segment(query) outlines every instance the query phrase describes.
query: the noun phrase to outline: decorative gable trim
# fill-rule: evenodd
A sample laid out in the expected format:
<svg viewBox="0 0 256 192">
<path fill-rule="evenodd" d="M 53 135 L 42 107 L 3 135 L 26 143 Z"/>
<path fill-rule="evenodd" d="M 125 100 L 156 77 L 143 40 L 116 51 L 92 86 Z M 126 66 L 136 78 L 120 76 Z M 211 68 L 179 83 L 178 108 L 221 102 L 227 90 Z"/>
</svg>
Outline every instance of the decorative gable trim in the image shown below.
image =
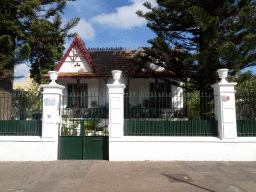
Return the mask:
<svg viewBox="0 0 256 192">
<path fill-rule="evenodd" d="M 92 61 L 89 55 L 89 52 L 88 54 L 85 47 L 81 42 L 81 40 L 79 36 L 77 35 L 76 37 L 63 57 L 62 58 L 61 60 L 57 66 L 54 71 L 59 71 L 59 70 L 65 61 L 75 44 L 77 43 L 83 54 L 86 59 L 90 65 L 93 70 L 94 73 L 98 72 L 98 71 Z"/>
</svg>

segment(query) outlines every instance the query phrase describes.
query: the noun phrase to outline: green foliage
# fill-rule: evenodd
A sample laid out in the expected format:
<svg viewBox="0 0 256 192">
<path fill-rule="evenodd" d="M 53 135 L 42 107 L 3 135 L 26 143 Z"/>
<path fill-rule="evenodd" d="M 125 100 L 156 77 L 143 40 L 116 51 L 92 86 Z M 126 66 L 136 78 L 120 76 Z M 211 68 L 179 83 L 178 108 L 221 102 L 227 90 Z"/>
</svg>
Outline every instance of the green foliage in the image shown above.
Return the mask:
<svg viewBox="0 0 256 192">
<path fill-rule="evenodd" d="M 255 93 L 256 95 L 256 89 L 255 85 L 256 81 L 256 75 L 255 75 L 250 71 L 245 72 L 241 72 L 241 70 L 235 75 L 237 76 L 229 77 L 228 80 L 230 82 L 237 82 L 237 85 L 235 86 L 236 94 L 240 95 L 245 93 L 252 94 L 254 96 Z"/>
<path fill-rule="evenodd" d="M 27 91 L 21 90 L 15 90 L 13 91 L 12 100 L 12 106 L 14 114 L 15 115 L 22 114 L 26 116 L 34 116 L 34 115 L 42 113 L 42 108 L 43 100 L 42 93 L 40 89 L 40 85 L 33 81 L 32 80 L 32 84 Z"/>
<path fill-rule="evenodd" d="M 190 120 L 199 120 L 200 118 L 200 96 L 199 91 L 195 91 L 195 92 L 188 94 L 183 93 L 185 94 L 183 94 L 184 98 L 183 100 L 185 108 L 186 106 L 187 108 L 187 118 Z"/>
<path fill-rule="evenodd" d="M 68 117 L 64 117 L 66 118 L 62 118 L 65 120 L 62 122 L 62 128 L 61 135 L 70 136 L 72 136 L 72 134 L 71 134 L 69 129 L 67 125 L 68 119 Z M 64 121 L 66 123 L 63 123 Z"/>
<path fill-rule="evenodd" d="M 210 119 L 215 119 L 215 113 L 213 109 L 214 109 L 214 102 L 208 102 L 209 98 L 208 96 L 206 97 L 202 97 L 202 95 L 200 95 L 200 91 L 192 91 L 194 92 L 185 93 L 184 91 L 183 96 L 183 105 L 186 109 L 187 107 L 187 118 L 190 120 L 198 120 L 203 119 L 203 120 Z M 202 112 L 204 114 L 203 118 L 201 115 Z M 201 102 L 201 100 L 203 100 L 206 102 Z M 205 117 L 207 119 L 204 119 Z M 205 104 L 206 106 L 203 105 Z M 209 112 L 204 112 L 207 111 Z"/>
<path fill-rule="evenodd" d="M 71 125 L 68 124 L 68 120 L 69 118 L 67 117 L 62 118 L 65 120 L 63 121 L 62 122 L 62 126 L 61 135 L 65 136 L 69 136 L 76 135 L 75 129 L 78 125 L 80 122 L 74 121 L 73 121 Z"/>
<path fill-rule="evenodd" d="M 30 61 L 31 65 L 31 77 L 38 83 L 43 83 L 42 75 L 47 73 L 49 70 L 53 70 L 56 66 L 56 62 L 60 60 L 63 54 L 65 41 L 65 37 L 74 37 L 77 33 L 71 34 L 68 33 L 69 30 L 78 24 L 79 20 L 77 17 L 69 20 L 67 24 L 62 27 L 62 23 L 60 13 L 62 13 L 66 5 L 66 0 L 21 0 L 20 1 L 14 0 L 6 0 L 0 2 L 0 75 L 3 75 L 5 69 L 13 69 L 14 66 L 22 62 Z M 40 9 L 42 5 L 48 5 L 52 7 L 44 14 L 43 18 L 38 15 L 38 9 Z M 53 17 L 52 21 L 50 21 L 49 17 Z"/>
<path fill-rule="evenodd" d="M 0 37 L 0 69 L 0 75 L 2 75 L 4 70 L 7 69 L 9 69 L 13 67 L 14 66 L 9 64 L 12 63 L 12 60 L 14 56 L 13 43 L 11 37 L 7 35 L 3 35 L 1 36 Z"/>
<path fill-rule="evenodd" d="M 109 133 L 107 129 L 107 125 L 102 127 L 100 127 L 97 125 L 101 122 L 95 120 L 94 121 L 88 122 L 89 121 L 84 121 L 84 125 L 86 133 L 91 133 L 96 134 L 97 131 L 102 131 L 103 134 L 107 134 Z"/>
<path fill-rule="evenodd" d="M 43 102 L 42 91 L 40 85 L 34 81 L 32 81 L 32 86 L 31 86 L 28 88 L 29 98 L 32 103 L 33 103 L 34 111 L 34 112 L 41 113 L 42 111 L 42 106 Z"/>
<path fill-rule="evenodd" d="M 148 41 L 152 46 L 151 48 L 143 47 L 145 51 L 130 59 L 141 67 L 139 69 L 146 69 L 146 73 L 166 81 L 170 78 L 182 81 L 187 83 L 189 81 L 193 83 L 192 90 L 208 91 L 212 90 L 211 85 L 215 83 L 219 80 L 216 71 L 221 68 L 228 68 L 232 76 L 236 74 L 238 70 L 255 65 L 256 51 L 255 53 L 256 43 L 256 33 L 255 29 L 256 17 L 256 7 L 253 0 L 228 0 L 222 1 L 210 0 L 206 1 L 198 0 L 186 0 L 182 1 L 174 0 L 157 0 L 158 6 L 154 7 L 148 2 L 143 4 L 150 11 L 145 13 L 141 11 L 136 12 L 139 17 L 143 17 L 148 21 L 147 26 L 155 33 L 157 37 Z M 148 65 L 148 62 L 156 64 L 166 69 L 166 73 L 153 71 Z M 156 62 L 158 58 L 160 62 Z"/>
<path fill-rule="evenodd" d="M 96 101 L 92 101 L 91 104 L 91 105 L 93 108 L 98 106 L 97 102 Z"/>
<path fill-rule="evenodd" d="M 256 80 L 256 75 L 255 75 L 250 71 L 244 72 L 243 74 L 240 70 L 235 77 L 231 77 L 227 80 L 230 82 L 237 82 L 237 84 L 235 87 L 236 93 L 236 97 L 237 115 L 239 120 L 242 119 L 256 119 L 256 86 L 255 88 Z"/>
<path fill-rule="evenodd" d="M 95 121 L 89 122 L 85 121 L 84 124 L 86 131 L 87 131 L 91 132 L 96 130 L 99 123 L 99 121 Z"/>
</svg>

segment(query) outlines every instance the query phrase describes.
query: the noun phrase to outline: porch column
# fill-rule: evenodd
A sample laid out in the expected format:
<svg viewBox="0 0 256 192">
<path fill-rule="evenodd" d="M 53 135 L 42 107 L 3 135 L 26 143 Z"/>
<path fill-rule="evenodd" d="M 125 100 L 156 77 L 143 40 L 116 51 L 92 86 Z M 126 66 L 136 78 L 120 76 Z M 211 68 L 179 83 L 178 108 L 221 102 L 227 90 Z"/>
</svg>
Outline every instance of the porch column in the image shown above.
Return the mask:
<svg viewBox="0 0 256 192">
<path fill-rule="evenodd" d="M 124 84 L 120 84 L 118 80 L 120 79 L 121 75 L 122 72 L 118 70 L 113 70 L 112 73 L 113 75 L 113 79 L 116 81 L 112 84 L 107 84 L 107 85 L 109 89 L 109 128 L 110 138 L 119 138 L 123 136 L 124 134 L 123 130 L 124 120 L 124 90 L 125 86 Z"/>
<path fill-rule="evenodd" d="M 218 120 L 218 128 L 219 136 L 222 140 L 227 139 L 236 139 L 237 137 L 236 115 L 235 100 L 235 93 L 234 86 L 238 83 L 234 82 L 230 83 L 225 80 L 225 77 L 226 79 L 228 73 L 228 69 L 219 69 L 217 71 L 222 82 L 212 85 L 213 89 L 214 87 L 215 110 L 215 119 Z"/>
<path fill-rule="evenodd" d="M 61 119 L 61 110 L 60 112 L 61 104 L 61 100 L 62 92 L 64 88 L 64 86 L 59 85 L 54 81 L 57 80 L 58 74 L 58 72 L 54 71 L 49 71 L 50 79 L 52 80 L 50 84 L 44 84 L 40 86 L 43 87 L 43 108 L 42 129 L 42 138 L 54 138 L 56 144 L 56 148 L 53 150 L 56 150 L 56 159 L 57 161 L 58 147 L 58 133 L 60 125 Z"/>
</svg>

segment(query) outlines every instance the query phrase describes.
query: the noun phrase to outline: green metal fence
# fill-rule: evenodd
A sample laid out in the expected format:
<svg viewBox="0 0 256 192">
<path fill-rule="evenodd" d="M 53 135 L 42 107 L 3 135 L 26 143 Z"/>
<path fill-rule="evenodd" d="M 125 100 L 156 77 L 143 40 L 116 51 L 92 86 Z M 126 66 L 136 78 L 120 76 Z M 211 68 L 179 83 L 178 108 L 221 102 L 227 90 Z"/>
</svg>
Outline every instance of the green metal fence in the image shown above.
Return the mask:
<svg viewBox="0 0 256 192">
<path fill-rule="evenodd" d="M 243 95 L 236 94 L 236 109 L 237 127 L 237 131 L 238 137 L 255 137 L 256 135 L 256 98 L 252 96 L 248 93 L 244 93 Z"/>
<path fill-rule="evenodd" d="M 217 129 L 216 130 L 217 125 L 217 121 L 213 120 L 194 120 L 182 121 L 160 120 L 155 121 L 151 120 L 125 120 L 124 123 L 124 128 L 125 136 L 218 136 Z"/>
<path fill-rule="evenodd" d="M 90 94 L 85 94 L 63 95 L 62 100 L 62 117 L 61 136 L 80 136 L 82 132 L 86 136 L 105 136 L 109 134 L 108 127 L 108 112 L 109 114 L 108 105 L 108 99 L 106 94 L 101 94 L 92 93 Z"/>
<path fill-rule="evenodd" d="M 40 120 L 0 120 L 0 135 L 3 136 L 41 136 L 42 128 L 42 121 Z"/>
<path fill-rule="evenodd" d="M 23 92 L 19 91 L 15 91 L 12 93 L 4 93 L 6 94 L 1 93 L 0 96 L 0 135 L 6 135 L 4 136 L 12 135 L 21 136 L 25 135 L 34 136 L 40 136 L 42 127 L 42 95 L 40 92 L 36 93 Z"/>
<path fill-rule="evenodd" d="M 256 120 L 237 120 L 237 131 L 238 137 L 255 137 L 256 135 Z"/>
<path fill-rule="evenodd" d="M 160 94 L 142 94 L 130 93 L 125 95 L 124 100 L 124 115 L 125 119 L 124 124 L 124 135 L 127 136 L 218 136 L 217 125 L 217 121 L 215 120 L 214 105 L 214 98 L 213 94 L 207 93 L 200 93 L 195 91 L 191 93 L 185 93 L 175 96 L 170 93 Z"/>
</svg>

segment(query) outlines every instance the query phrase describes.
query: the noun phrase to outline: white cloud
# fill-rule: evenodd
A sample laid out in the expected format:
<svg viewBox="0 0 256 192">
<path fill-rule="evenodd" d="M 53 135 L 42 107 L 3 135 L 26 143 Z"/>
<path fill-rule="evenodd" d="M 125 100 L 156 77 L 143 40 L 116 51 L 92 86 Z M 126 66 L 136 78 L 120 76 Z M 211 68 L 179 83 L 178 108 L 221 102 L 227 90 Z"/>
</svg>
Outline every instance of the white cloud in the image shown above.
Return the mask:
<svg viewBox="0 0 256 192">
<path fill-rule="evenodd" d="M 76 26 L 69 31 L 71 33 L 77 32 L 79 36 L 83 39 L 89 40 L 93 40 L 95 36 L 95 31 L 91 24 L 92 23 L 86 22 L 86 20 L 82 18 L 81 18 L 77 26 Z"/>
<path fill-rule="evenodd" d="M 28 65 L 24 64 L 18 64 L 20 65 L 16 65 L 14 69 L 14 76 L 25 76 L 22 78 L 17 79 L 13 80 L 16 82 L 21 81 L 27 81 L 27 75 L 28 77 L 30 67 Z"/>
<path fill-rule="evenodd" d="M 116 8 L 116 12 L 109 14 L 102 13 L 104 14 L 102 14 L 92 18 L 91 21 L 96 23 L 108 25 L 115 28 L 128 29 L 135 27 L 142 27 L 146 25 L 147 21 L 143 18 L 138 17 L 136 13 L 134 13 L 138 10 L 143 10 L 141 11 L 146 12 L 150 11 L 142 4 L 146 1 L 144 0 L 130 0 L 131 3 L 132 1 L 132 5 L 126 6 L 124 6 Z M 156 5 L 156 1 L 154 0 L 148 0 L 148 2 L 149 2 L 154 6 Z"/>
</svg>

